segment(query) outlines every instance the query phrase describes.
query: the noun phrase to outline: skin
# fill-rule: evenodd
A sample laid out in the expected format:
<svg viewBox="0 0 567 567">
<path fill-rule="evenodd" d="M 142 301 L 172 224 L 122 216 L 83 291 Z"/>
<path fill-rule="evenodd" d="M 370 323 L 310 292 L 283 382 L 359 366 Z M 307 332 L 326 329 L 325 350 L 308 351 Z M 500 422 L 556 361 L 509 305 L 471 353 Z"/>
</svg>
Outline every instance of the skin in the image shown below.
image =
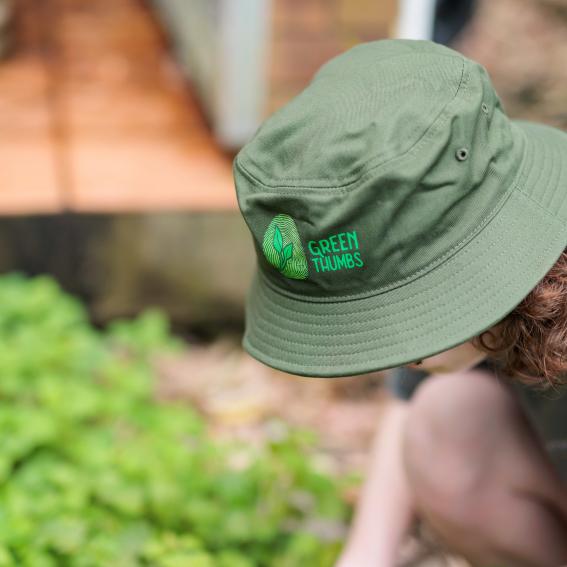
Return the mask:
<svg viewBox="0 0 567 567">
<path fill-rule="evenodd" d="M 466 371 L 475 366 L 481 361 L 486 358 L 486 353 L 476 348 L 470 340 L 457 346 L 430 357 L 404 365 L 413 368 L 423 369 L 433 374 L 442 374 Z M 489 329 L 490 333 L 496 337 L 499 333 L 501 328 L 501 324 L 497 324 Z"/>
<path fill-rule="evenodd" d="M 492 372 L 482 369 L 472 369 L 462 372 L 429 376 L 413 397 L 401 440 L 403 467 L 419 517 L 425 518 L 447 548 L 468 559 L 472 565 L 486 567 L 559 567 L 567 564 L 567 493 L 539 438 L 510 386 L 498 380 Z"/>
<path fill-rule="evenodd" d="M 397 553 L 402 541 L 415 519 L 416 509 L 402 458 L 402 443 L 405 425 L 410 411 L 410 403 L 404 400 L 391 398 L 372 444 L 370 464 L 366 480 L 362 488 L 349 534 L 341 555 L 335 567 L 393 567 L 396 562 Z M 466 371 L 486 357 L 485 353 L 476 349 L 470 340 L 453 348 L 422 360 L 407 364 L 408 367 L 424 369 L 432 373 L 450 373 Z M 500 327 L 492 327 L 490 332 L 497 333 Z"/>
<path fill-rule="evenodd" d="M 472 368 L 487 356 L 468 341 L 448 350 L 406 366 L 428 370 L 431 374 L 409 402 L 392 398 L 374 441 L 367 475 L 343 551 L 335 567 L 394 567 L 400 546 L 413 522 L 419 517 L 424 518 L 448 549 L 465 557 L 475 566 L 556 567 L 567 564 L 567 492 L 512 393 L 488 372 Z M 497 324 L 489 330 L 496 336 L 501 328 Z"/>
</svg>

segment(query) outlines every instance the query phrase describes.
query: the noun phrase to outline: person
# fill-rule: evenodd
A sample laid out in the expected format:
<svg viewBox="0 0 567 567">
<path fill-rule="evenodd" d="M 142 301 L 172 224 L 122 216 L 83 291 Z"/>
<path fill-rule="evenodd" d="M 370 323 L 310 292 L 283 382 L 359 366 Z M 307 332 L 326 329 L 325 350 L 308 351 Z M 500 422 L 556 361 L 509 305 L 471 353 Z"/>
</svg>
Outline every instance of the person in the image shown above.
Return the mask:
<svg viewBox="0 0 567 567">
<path fill-rule="evenodd" d="M 567 134 L 548 125 L 508 117 L 484 67 L 452 49 L 428 40 L 389 39 L 359 44 L 325 63 L 302 92 L 266 119 L 234 159 L 233 171 L 239 207 L 251 234 L 258 263 L 246 302 L 245 350 L 261 362 L 294 375 L 315 378 L 337 378 L 419 365 L 432 373 L 413 395 L 410 412 L 399 411 L 389 423 L 396 430 L 385 450 L 400 473 L 382 478 L 372 471 L 362 499 L 366 507 L 352 533 L 363 534 L 344 554 L 356 566 L 392 564 L 393 558 L 372 556 L 379 546 L 372 539 L 373 504 L 386 497 L 406 499 L 401 507 L 391 507 L 390 530 L 381 535 L 394 541 L 407 526 L 414 509 L 450 548 L 478 565 L 557 566 L 567 563 L 565 488 L 530 419 L 520 407 L 520 396 L 510 385 L 521 384 L 527 392 L 563 384 L 567 370 L 565 315 L 565 251 L 567 244 Z"/>
<path fill-rule="evenodd" d="M 418 502 L 423 499 L 426 511 L 432 504 L 437 511 L 436 521 L 447 546 L 472 558 L 473 554 L 464 552 L 480 536 L 495 545 L 495 538 L 510 537 L 511 530 L 519 528 L 508 521 L 504 530 L 498 524 L 503 520 L 493 513 L 493 502 L 479 509 L 475 504 L 482 491 L 503 497 L 512 487 L 513 495 L 504 509 L 507 517 L 514 518 L 515 509 L 531 509 L 518 516 L 530 535 L 534 526 L 548 526 L 547 540 L 528 537 L 523 542 L 534 557 L 532 565 L 560 565 L 567 543 L 567 503 L 565 491 L 565 469 L 558 469 L 550 459 L 549 443 L 542 447 L 551 432 L 544 430 L 540 408 L 561 401 L 564 409 L 566 399 L 536 395 L 525 388 L 525 384 L 502 381 L 494 362 L 470 340 L 463 344 L 416 364 L 401 367 L 388 374 L 387 381 L 393 396 L 374 441 L 368 474 L 361 492 L 347 541 L 336 567 L 396 566 L 403 540 L 417 518 Z M 503 323 L 490 329 L 487 334 L 497 337 L 505 323 L 516 339 L 520 322 L 526 323 L 525 308 L 554 293 L 554 285 L 567 275 L 567 250 L 550 273 Z M 531 470 L 520 492 L 514 485 L 516 470 Z M 432 432 L 432 425 L 442 423 L 445 418 L 445 430 L 451 432 L 451 437 Z M 475 461 L 486 463 L 478 476 L 468 476 Z M 449 415 L 439 406 L 440 400 L 454 399 Z M 431 380 L 415 402 L 414 395 L 427 379 Z M 448 477 L 461 483 L 457 492 L 447 483 Z M 552 453 L 558 463 L 565 464 L 565 453 Z M 550 339 L 550 332 L 542 329 L 538 335 Z M 551 320 L 549 313 L 542 312 L 539 318 Z M 455 515 L 461 531 L 454 533 Z M 500 427 L 491 428 L 495 415 Z M 534 344 L 535 335 L 523 337 Z M 459 412 L 467 413 L 468 419 L 463 421 Z M 524 358 L 535 353 L 528 351 L 521 354 Z M 511 438 L 516 450 L 509 451 Z M 408 452 L 406 464 L 403 458 L 404 450 Z M 562 296 L 555 296 L 555 306 Z M 410 478 L 417 482 L 410 487 Z"/>
</svg>

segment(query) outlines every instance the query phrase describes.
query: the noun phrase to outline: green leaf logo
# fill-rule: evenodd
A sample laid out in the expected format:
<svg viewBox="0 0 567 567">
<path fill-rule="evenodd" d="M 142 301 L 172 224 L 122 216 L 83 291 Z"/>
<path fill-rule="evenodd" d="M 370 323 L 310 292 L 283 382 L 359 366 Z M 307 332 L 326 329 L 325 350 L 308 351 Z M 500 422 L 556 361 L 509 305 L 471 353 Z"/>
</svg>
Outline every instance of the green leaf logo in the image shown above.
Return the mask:
<svg viewBox="0 0 567 567">
<path fill-rule="evenodd" d="M 278 253 L 282 253 L 283 243 L 283 238 L 280 230 L 278 226 L 276 224 L 274 231 L 274 239 L 273 241 L 274 247 Z"/>
<path fill-rule="evenodd" d="M 294 279 L 306 279 L 308 275 L 307 259 L 303 250 L 298 231 L 294 221 L 289 215 L 283 214 L 279 214 L 273 218 L 265 232 L 263 242 L 263 251 L 267 261 L 285 276 Z"/>
</svg>

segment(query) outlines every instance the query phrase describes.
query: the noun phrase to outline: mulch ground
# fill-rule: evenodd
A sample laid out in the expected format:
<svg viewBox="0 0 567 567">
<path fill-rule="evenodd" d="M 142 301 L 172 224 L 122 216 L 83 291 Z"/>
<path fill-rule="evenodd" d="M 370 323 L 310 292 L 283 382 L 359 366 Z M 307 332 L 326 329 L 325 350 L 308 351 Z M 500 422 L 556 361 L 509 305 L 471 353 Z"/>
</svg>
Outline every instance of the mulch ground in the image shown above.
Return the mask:
<svg viewBox="0 0 567 567">
<path fill-rule="evenodd" d="M 258 362 L 243 352 L 236 342 L 226 339 L 207 346 L 192 346 L 183 354 L 161 359 L 157 363 L 160 379 L 157 395 L 162 399 L 186 400 L 206 417 L 211 435 L 224 439 L 236 439 L 260 445 L 277 432 L 279 419 L 294 426 L 310 428 L 318 433 L 317 462 L 332 474 L 364 473 L 368 464 L 371 444 L 378 430 L 389 396 L 382 384 L 386 373 L 380 372 L 360 376 L 336 379 L 299 377 L 274 370 Z M 464 563 L 443 553 L 426 526 L 418 526 L 416 532 L 408 538 L 401 554 L 400 567 L 467 567 Z M 359 493 L 357 488 L 344 496 L 352 504 L 356 503 Z"/>
</svg>

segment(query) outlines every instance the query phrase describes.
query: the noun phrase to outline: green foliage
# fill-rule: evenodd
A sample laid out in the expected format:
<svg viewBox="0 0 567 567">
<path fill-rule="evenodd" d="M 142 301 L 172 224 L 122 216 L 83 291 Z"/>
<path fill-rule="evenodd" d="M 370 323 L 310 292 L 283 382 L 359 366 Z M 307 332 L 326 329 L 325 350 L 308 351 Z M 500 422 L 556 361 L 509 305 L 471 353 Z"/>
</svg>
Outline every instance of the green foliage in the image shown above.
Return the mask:
<svg viewBox="0 0 567 567">
<path fill-rule="evenodd" d="M 0 567 L 139 567 L 261 567 L 332 566 L 342 542 L 302 528 L 309 519 L 348 522 L 350 511 L 339 496 L 346 479 L 333 479 L 319 471 L 310 457 L 317 437 L 310 432 L 281 425 L 285 433 L 256 451 L 244 443 L 222 442 L 208 435 L 206 422 L 190 405 L 157 402 L 154 395 L 155 372 L 150 361 L 158 353 L 178 350 L 182 344 L 170 334 L 166 317 L 154 309 L 131 321 L 117 321 L 101 332 L 91 326 L 81 302 L 63 293 L 55 282 L 46 276 L 28 279 L 17 274 L 0 277 Z M 234 454 L 247 455 L 248 465 L 234 466 Z M 309 498 L 290 498 L 294 494 L 307 494 Z"/>
</svg>

